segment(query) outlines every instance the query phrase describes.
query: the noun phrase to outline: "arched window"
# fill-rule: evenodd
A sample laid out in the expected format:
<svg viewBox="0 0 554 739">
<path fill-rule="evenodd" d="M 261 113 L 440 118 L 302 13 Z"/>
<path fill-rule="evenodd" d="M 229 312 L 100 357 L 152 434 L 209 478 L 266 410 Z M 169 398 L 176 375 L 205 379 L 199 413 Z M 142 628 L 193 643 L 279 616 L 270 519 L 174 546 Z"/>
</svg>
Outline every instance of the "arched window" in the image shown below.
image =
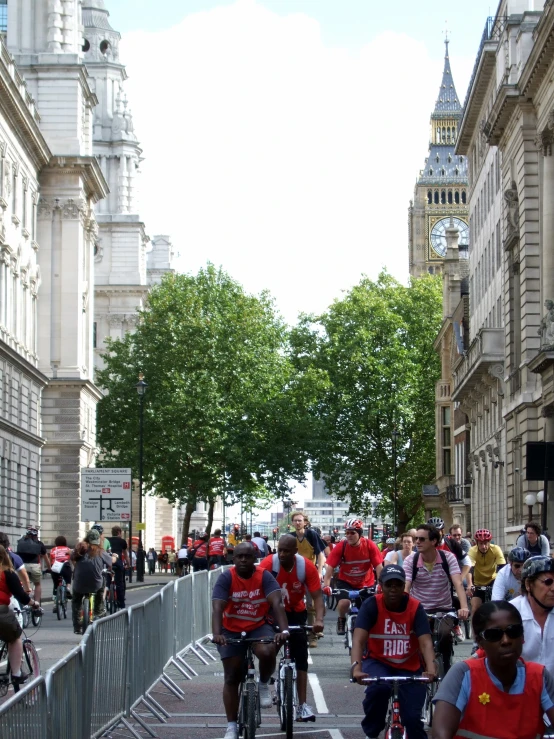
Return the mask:
<svg viewBox="0 0 554 739">
<path fill-rule="evenodd" d="M 447 129 L 447 141 L 449 144 L 450 140 L 450 132 L 451 130 L 449 126 Z"/>
<path fill-rule="evenodd" d="M 440 158 L 438 153 L 437 152 L 436 158 L 436 162 L 438 163 L 440 162 Z"/>
<path fill-rule="evenodd" d="M 435 190 L 434 195 L 434 200 L 435 204 L 439 204 L 439 194 L 438 190 Z"/>
<path fill-rule="evenodd" d="M 452 204 L 453 200 L 452 192 L 450 189 L 448 192 L 448 203 L 451 204 Z"/>
<path fill-rule="evenodd" d="M 434 268 L 431 266 L 429 266 L 428 269 L 429 274 L 434 274 Z"/>
<path fill-rule="evenodd" d="M 442 167 L 441 170 L 441 175 L 444 176 L 446 175 L 446 171 L 444 167 Z"/>
<path fill-rule="evenodd" d="M 444 142 L 446 138 L 446 131 L 445 127 L 442 127 L 442 141 Z"/>
<path fill-rule="evenodd" d="M 441 193 L 441 204 L 446 204 L 446 194 L 445 190 L 442 190 Z"/>
<path fill-rule="evenodd" d="M 460 196 L 459 191 L 455 191 L 454 200 L 455 198 L 455 204 L 459 204 L 460 200 Z"/>
<path fill-rule="evenodd" d="M 432 176 L 433 174 L 433 169 L 431 166 L 429 169 L 429 176 Z"/>
<path fill-rule="evenodd" d="M 428 204 L 432 204 L 432 192 L 430 189 L 427 194 L 427 200 Z"/>
<path fill-rule="evenodd" d="M 440 127 L 437 127 L 436 132 L 436 143 L 440 143 L 441 139 L 441 131 Z"/>
<path fill-rule="evenodd" d="M 456 128 L 454 125 L 452 128 L 452 140 L 454 144 L 456 140 Z"/>
<path fill-rule="evenodd" d="M 462 192 L 462 203 L 465 204 L 466 204 L 466 192 L 464 189 Z"/>
</svg>

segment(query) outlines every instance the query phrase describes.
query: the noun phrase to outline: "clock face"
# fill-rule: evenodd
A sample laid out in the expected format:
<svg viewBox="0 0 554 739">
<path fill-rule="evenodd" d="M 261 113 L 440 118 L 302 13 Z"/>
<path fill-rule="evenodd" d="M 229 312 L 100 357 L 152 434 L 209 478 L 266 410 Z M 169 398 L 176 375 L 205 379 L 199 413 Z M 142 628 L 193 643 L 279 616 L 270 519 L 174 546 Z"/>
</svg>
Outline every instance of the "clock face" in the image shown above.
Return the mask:
<svg viewBox="0 0 554 739">
<path fill-rule="evenodd" d="M 431 247 L 438 256 L 443 257 L 446 255 L 447 246 L 446 231 L 450 224 L 450 217 L 446 217 L 435 223 L 431 230 L 430 239 Z M 466 222 L 458 218 L 453 217 L 453 225 L 459 230 L 458 246 L 469 246 L 469 229 Z"/>
</svg>

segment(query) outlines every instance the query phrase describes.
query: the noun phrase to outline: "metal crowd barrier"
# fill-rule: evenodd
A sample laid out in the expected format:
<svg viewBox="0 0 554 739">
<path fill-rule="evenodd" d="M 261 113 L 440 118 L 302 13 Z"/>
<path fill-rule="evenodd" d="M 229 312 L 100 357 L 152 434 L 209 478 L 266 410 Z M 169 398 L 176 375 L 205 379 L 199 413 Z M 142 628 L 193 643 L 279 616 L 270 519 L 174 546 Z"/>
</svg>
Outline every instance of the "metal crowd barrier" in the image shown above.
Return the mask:
<svg viewBox="0 0 554 739">
<path fill-rule="evenodd" d="M 157 736 L 137 710 L 139 703 L 162 723 L 170 716 L 150 693 L 158 684 L 162 684 L 178 698 L 185 698 L 185 693 L 175 680 L 184 679 L 189 680 L 198 675 L 190 663 L 192 655 L 207 665 L 207 659 L 216 659 L 201 643 L 209 637 L 211 629 L 211 591 L 222 569 L 191 574 L 170 583 L 143 603 L 136 605 L 93 623 L 79 645 L 52 667 L 47 673 L 25 686 L 0 706 L 0 739 L 59 739 L 67 737 L 94 739 L 103 735 L 109 729 L 121 724 L 136 739 L 142 738 L 133 727 L 132 721 L 153 737 Z"/>
</svg>

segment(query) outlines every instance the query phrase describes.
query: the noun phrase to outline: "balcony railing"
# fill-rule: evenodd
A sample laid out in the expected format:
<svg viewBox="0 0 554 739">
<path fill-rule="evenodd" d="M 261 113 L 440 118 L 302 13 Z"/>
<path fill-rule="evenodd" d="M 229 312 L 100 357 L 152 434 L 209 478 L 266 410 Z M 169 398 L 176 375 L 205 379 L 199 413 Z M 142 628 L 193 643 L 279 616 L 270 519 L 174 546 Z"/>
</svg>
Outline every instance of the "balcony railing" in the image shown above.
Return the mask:
<svg viewBox="0 0 554 739">
<path fill-rule="evenodd" d="M 499 40 L 501 34 L 506 24 L 507 17 L 491 17 L 487 18 L 476 57 L 476 59 L 468 87 L 462 113 L 464 113 L 472 90 L 479 66 L 484 46 L 487 42 Z"/>
<path fill-rule="evenodd" d="M 493 364 L 502 364 L 504 360 L 504 329 L 498 328 L 483 328 L 479 332 L 462 358 L 455 364 L 453 373 L 454 383 L 452 394 L 452 400 L 460 400 L 465 390 L 476 385 Z"/>
<path fill-rule="evenodd" d="M 466 497 L 469 497 L 469 491 L 470 485 L 466 484 L 454 484 L 448 486 L 446 490 L 446 497 L 448 503 L 463 503 Z"/>
</svg>

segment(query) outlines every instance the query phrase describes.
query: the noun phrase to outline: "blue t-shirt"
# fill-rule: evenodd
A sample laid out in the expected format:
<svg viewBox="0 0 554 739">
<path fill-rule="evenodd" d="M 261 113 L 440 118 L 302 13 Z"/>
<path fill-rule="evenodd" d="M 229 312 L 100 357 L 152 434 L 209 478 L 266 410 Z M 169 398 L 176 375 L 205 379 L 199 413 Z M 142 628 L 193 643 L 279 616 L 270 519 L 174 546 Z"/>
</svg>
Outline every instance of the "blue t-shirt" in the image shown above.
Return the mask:
<svg viewBox="0 0 554 739">
<path fill-rule="evenodd" d="M 25 566 L 21 557 L 15 553 L 11 551 L 7 551 L 12 561 L 14 568 L 16 571 Z"/>
</svg>

